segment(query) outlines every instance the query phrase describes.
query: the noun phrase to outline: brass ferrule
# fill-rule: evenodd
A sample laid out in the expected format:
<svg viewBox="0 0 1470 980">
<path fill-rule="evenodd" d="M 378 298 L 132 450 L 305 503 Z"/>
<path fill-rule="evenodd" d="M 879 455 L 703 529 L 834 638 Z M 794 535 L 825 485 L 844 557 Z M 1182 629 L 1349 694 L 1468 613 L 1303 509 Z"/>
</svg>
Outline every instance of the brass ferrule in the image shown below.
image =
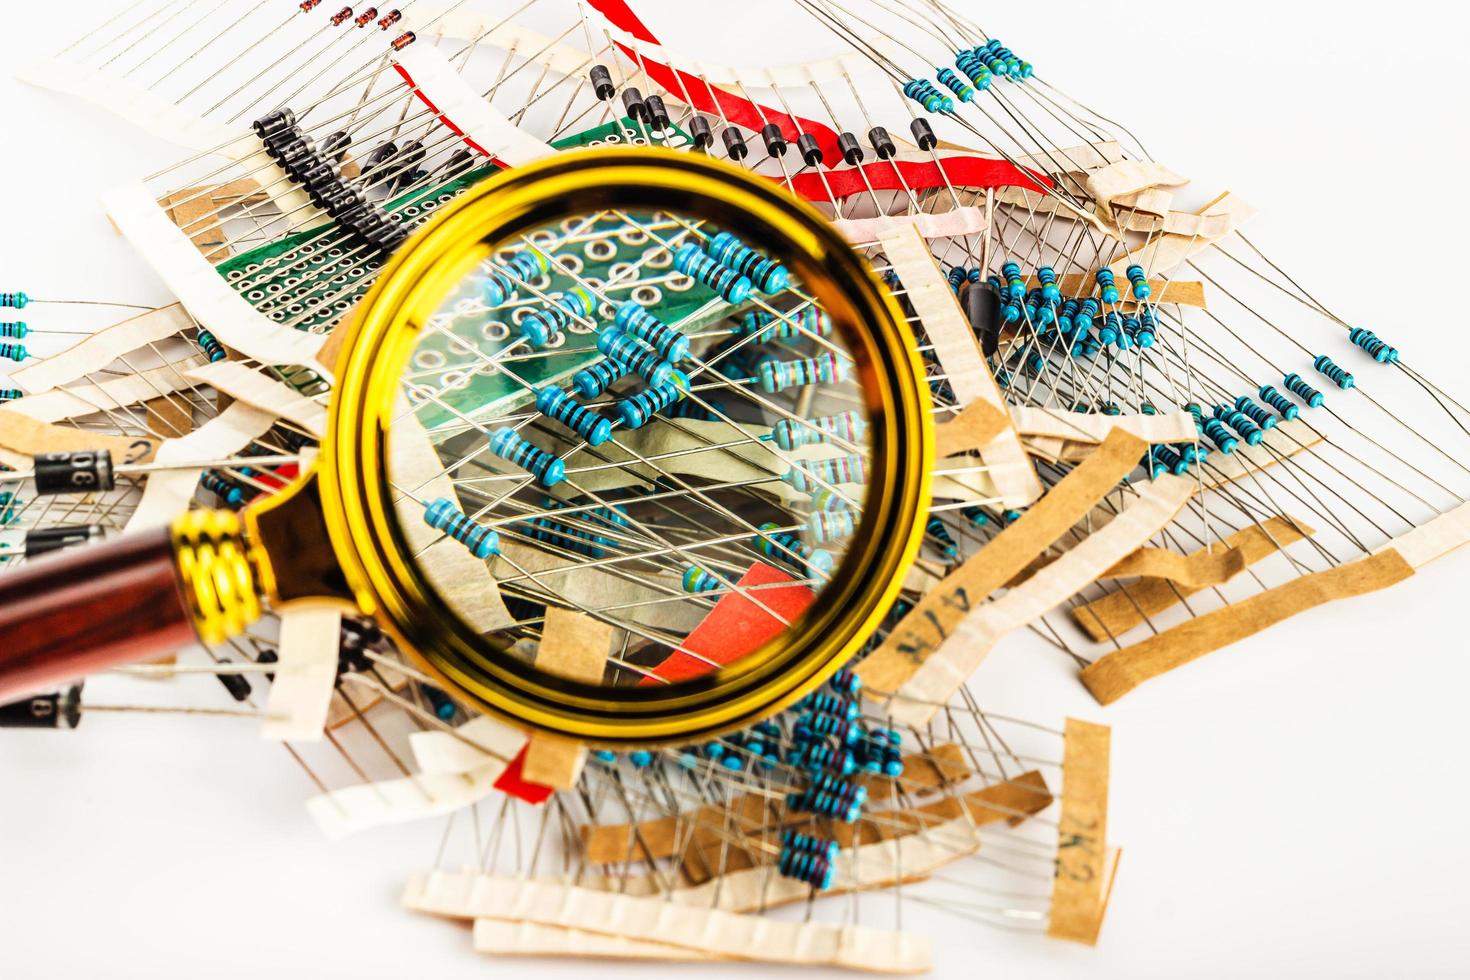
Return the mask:
<svg viewBox="0 0 1470 980">
<path fill-rule="evenodd" d="M 230 511 L 201 509 L 185 512 L 172 523 L 171 532 L 182 589 L 197 631 L 204 643 L 214 645 L 241 634 L 245 627 L 259 618 L 262 611 L 256 570 L 240 516 Z"/>
</svg>

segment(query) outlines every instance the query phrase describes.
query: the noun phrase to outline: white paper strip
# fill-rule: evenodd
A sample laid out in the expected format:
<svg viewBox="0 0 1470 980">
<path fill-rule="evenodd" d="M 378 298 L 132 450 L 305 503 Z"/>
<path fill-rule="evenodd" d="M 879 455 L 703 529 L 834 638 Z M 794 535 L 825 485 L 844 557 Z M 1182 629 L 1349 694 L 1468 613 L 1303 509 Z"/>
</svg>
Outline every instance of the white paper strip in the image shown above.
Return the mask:
<svg viewBox="0 0 1470 980">
<path fill-rule="evenodd" d="M 421 775 L 411 778 L 383 781 L 355 786 L 311 798 L 306 804 L 308 811 L 329 839 L 336 840 L 367 829 L 448 814 L 478 801 L 493 791 L 494 784 L 506 767 L 504 763 L 492 763 L 467 773 L 455 775 Z"/>
<path fill-rule="evenodd" d="M 479 716 L 458 727 L 453 733 L 437 730 L 415 732 L 409 735 L 410 746 L 419 770 L 425 774 L 450 775 L 473 771 L 493 762 L 512 760 L 528 740 L 525 733 L 488 716 Z"/>
<path fill-rule="evenodd" d="M 235 399 L 297 424 L 307 432 L 319 439 L 325 434 L 327 415 L 326 408 L 314 400 L 303 396 L 291 387 L 237 361 L 224 360 L 206 364 L 188 371 L 189 378 L 212 386 Z"/>
<path fill-rule="evenodd" d="M 338 663 L 341 632 L 341 611 L 331 608 L 303 606 L 282 610 L 281 615 L 279 658 L 262 728 L 262 737 L 275 740 L 316 741 L 321 740 L 333 692 Z"/>
<path fill-rule="evenodd" d="M 101 330 L 64 351 L 13 371 L 10 378 L 16 385 L 31 394 L 41 393 L 107 367 L 119 357 L 192 328 L 196 325 L 179 303 L 144 313 Z"/>
</svg>

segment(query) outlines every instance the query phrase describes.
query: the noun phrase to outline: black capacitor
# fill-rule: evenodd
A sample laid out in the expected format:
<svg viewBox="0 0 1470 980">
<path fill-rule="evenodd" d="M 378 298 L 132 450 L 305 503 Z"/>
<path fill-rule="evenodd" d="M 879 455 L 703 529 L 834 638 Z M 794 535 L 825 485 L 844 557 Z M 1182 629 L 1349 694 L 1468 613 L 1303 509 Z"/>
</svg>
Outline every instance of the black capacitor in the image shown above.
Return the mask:
<svg viewBox="0 0 1470 980">
<path fill-rule="evenodd" d="M 444 174 L 451 177 L 456 176 L 471 168 L 475 155 L 470 150 L 462 148 L 450 156 L 443 167 Z"/>
<path fill-rule="evenodd" d="M 84 524 L 74 526 L 58 526 L 28 530 L 25 537 L 25 553 L 27 557 L 33 557 L 91 541 L 101 537 L 101 528 Z"/>
<path fill-rule="evenodd" d="M 637 120 L 645 122 L 649 122 L 649 112 L 648 107 L 645 103 L 642 94 L 637 88 L 629 87 L 622 92 L 622 99 L 627 115 Z"/>
<path fill-rule="evenodd" d="M 296 123 L 296 118 L 293 112 L 288 108 L 283 107 L 255 120 L 251 125 L 258 136 L 263 140 L 275 134 L 294 127 Z"/>
<path fill-rule="evenodd" d="M 269 648 L 263 648 L 256 654 L 256 662 L 259 664 L 272 664 L 279 662 L 279 657 L 276 650 Z M 274 672 L 269 672 L 264 675 L 268 681 L 273 681 L 275 676 Z"/>
<path fill-rule="evenodd" d="M 805 163 L 810 166 L 819 165 L 823 159 L 823 153 L 815 137 L 808 133 L 801 133 L 797 140 L 798 149 Z"/>
<path fill-rule="evenodd" d="M 911 131 L 919 148 L 926 151 L 934 148 L 938 141 L 930 125 L 924 117 L 915 117 L 910 124 Z"/>
<path fill-rule="evenodd" d="M 597 63 L 589 70 L 589 76 L 596 95 L 599 100 L 606 101 L 612 99 L 616 92 L 616 88 L 611 78 L 610 72 L 606 66 Z"/>
<path fill-rule="evenodd" d="M 263 141 L 263 146 L 267 154 L 273 159 L 279 160 L 286 153 L 293 152 L 293 148 L 303 143 L 304 139 L 299 130 L 291 129 L 267 138 Z"/>
<path fill-rule="evenodd" d="M 247 678 L 237 673 L 220 673 L 216 675 L 222 685 L 235 701 L 243 702 L 249 698 L 252 692 L 251 686 Z"/>
<path fill-rule="evenodd" d="M 345 131 L 338 131 L 329 135 L 322 143 L 320 148 L 322 153 L 329 158 L 333 158 L 339 163 L 345 158 L 347 150 L 351 143 L 351 136 Z"/>
<path fill-rule="evenodd" d="M 311 141 L 303 137 L 281 144 L 277 144 L 276 160 L 283 166 L 315 156 L 315 148 Z"/>
<path fill-rule="evenodd" d="M 401 171 L 394 177 L 392 182 L 395 190 L 401 190 L 412 183 L 418 171 L 417 166 L 426 157 L 426 150 L 421 142 L 413 140 L 404 144 L 401 149 L 399 157 L 395 162 L 395 168 L 402 167 Z"/>
<path fill-rule="evenodd" d="M 869 130 L 868 137 L 869 141 L 879 159 L 886 160 L 896 155 L 897 147 L 886 129 L 880 126 L 876 126 Z"/>
<path fill-rule="evenodd" d="M 774 157 L 781 157 L 786 153 L 789 145 L 780 126 L 774 123 L 768 123 L 762 128 L 760 135 L 769 154 Z"/>
<path fill-rule="evenodd" d="M 286 168 L 288 175 L 301 184 L 310 184 L 333 180 L 338 177 L 336 169 L 332 164 L 323 159 L 313 157 L 309 162 Z"/>
<path fill-rule="evenodd" d="M 714 141 L 712 128 L 707 118 L 697 113 L 691 119 L 689 125 L 690 134 L 695 147 L 699 149 L 707 149 Z"/>
<path fill-rule="evenodd" d="M 332 182 L 321 190 L 321 205 L 330 213 L 336 217 L 351 209 L 365 204 L 365 198 L 362 192 L 356 187 L 338 182 Z"/>
<path fill-rule="evenodd" d="M 727 149 L 727 153 L 730 159 L 738 161 L 743 159 L 748 155 L 749 149 L 743 136 L 735 127 L 727 126 L 722 132 L 722 137 Z"/>
<path fill-rule="evenodd" d="M 389 140 L 377 148 L 369 155 L 363 168 L 363 173 L 367 174 L 380 167 L 398 152 L 398 146 Z"/>
<path fill-rule="evenodd" d="M 856 136 L 849 132 L 842 132 L 838 138 L 838 148 L 845 162 L 851 165 L 856 165 L 864 160 L 864 152 Z"/>
<path fill-rule="evenodd" d="M 671 127 L 671 119 L 666 106 L 661 97 L 657 95 L 650 95 L 645 99 L 645 104 L 648 110 L 651 122 L 651 126 L 654 131 L 663 132 Z"/>
<path fill-rule="evenodd" d="M 34 480 L 38 494 L 79 493 L 114 490 L 115 481 L 110 452 L 106 450 L 39 453 L 34 458 Z"/>
<path fill-rule="evenodd" d="M 995 286 L 986 280 L 967 282 L 962 292 L 962 305 L 973 331 L 980 341 L 981 349 L 985 356 L 994 355 L 998 350 L 1001 328 L 1001 296 Z"/>
<path fill-rule="evenodd" d="M 80 721 L 82 684 L 77 684 L 63 690 L 51 693 L 34 695 L 12 703 L 0 705 L 0 728 L 26 728 L 75 729 Z"/>
</svg>

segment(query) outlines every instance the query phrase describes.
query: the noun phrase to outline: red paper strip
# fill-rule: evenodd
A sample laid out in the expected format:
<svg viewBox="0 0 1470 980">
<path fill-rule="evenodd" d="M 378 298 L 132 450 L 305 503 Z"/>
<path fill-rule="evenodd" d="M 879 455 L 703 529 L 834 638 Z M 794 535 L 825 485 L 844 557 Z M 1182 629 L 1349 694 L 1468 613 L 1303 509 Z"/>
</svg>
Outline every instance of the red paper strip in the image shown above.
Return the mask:
<svg viewBox="0 0 1470 980">
<path fill-rule="evenodd" d="M 660 43 L 643 23 L 623 0 L 588 0 L 590 5 L 601 13 L 616 27 L 642 41 L 655 44 Z"/>
<path fill-rule="evenodd" d="M 490 158 L 492 163 L 504 169 L 507 165 L 501 162 L 491 153 L 467 135 L 454 122 L 441 112 L 438 108 L 419 88 L 408 71 L 400 64 L 395 62 L 393 66 L 413 92 L 438 119 L 453 133 L 460 136 L 465 144 L 473 150 L 482 155 Z"/>
<path fill-rule="evenodd" d="M 761 605 L 736 591 L 727 592 L 680 646 L 684 649 L 675 652 L 652 671 L 665 681 L 678 682 L 705 674 L 714 669 L 707 660 L 723 666 L 744 657 L 786 630 L 787 624 L 799 618 L 816 598 L 807 586 L 794 584 L 784 588 L 763 587 L 754 592 Z M 789 574 L 758 561 L 738 580 L 740 589 L 795 581 Z M 641 685 L 660 683 L 654 677 L 644 677 Z"/>
<path fill-rule="evenodd" d="M 812 201 L 830 201 L 833 197 L 844 198 L 867 192 L 869 185 L 875 190 L 926 190 L 951 185 L 957 188 L 993 188 L 1013 186 L 1035 191 L 1042 187 L 1051 187 L 1053 182 L 1043 174 L 1016 166 L 1006 161 L 959 155 L 948 156 L 940 155 L 939 163 L 898 161 L 873 162 L 846 169 L 802 172 L 791 179 L 792 191 Z"/>
<path fill-rule="evenodd" d="M 542 804 L 555 792 L 550 788 L 526 781 L 522 776 L 524 762 L 529 746 L 529 741 L 517 754 L 506 769 L 493 785 L 497 789 L 532 804 Z"/>
</svg>

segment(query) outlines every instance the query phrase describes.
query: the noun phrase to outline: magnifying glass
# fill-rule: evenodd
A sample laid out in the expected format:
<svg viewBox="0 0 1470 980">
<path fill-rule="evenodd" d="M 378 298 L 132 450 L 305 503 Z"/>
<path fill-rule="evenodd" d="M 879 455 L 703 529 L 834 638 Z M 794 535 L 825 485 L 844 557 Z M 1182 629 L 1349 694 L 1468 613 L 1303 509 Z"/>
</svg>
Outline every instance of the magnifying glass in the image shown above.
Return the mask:
<svg viewBox="0 0 1470 980">
<path fill-rule="evenodd" d="M 372 616 L 417 664 L 470 704 L 519 725 L 611 746 L 695 740 L 754 722 L 816 689 L 855 652 L 887 610 L 920 546 L 933 451 L 927 390 L 905 321 L 864 263 L 817 212 L 768 181 L 701 156 L 621 147 L 563 154 L 497 176 L 454 201 L 395 255 L 345 331 L 323 447 L 316 466 L 288 490 L 239 512 L 196 509 L 180 516 L 169 531 L 131 537 L 28 565 L 0 583 L 0 699 L 190 643 L 224 641 L 269 608 L 328 602 Z"/>
</svg>

